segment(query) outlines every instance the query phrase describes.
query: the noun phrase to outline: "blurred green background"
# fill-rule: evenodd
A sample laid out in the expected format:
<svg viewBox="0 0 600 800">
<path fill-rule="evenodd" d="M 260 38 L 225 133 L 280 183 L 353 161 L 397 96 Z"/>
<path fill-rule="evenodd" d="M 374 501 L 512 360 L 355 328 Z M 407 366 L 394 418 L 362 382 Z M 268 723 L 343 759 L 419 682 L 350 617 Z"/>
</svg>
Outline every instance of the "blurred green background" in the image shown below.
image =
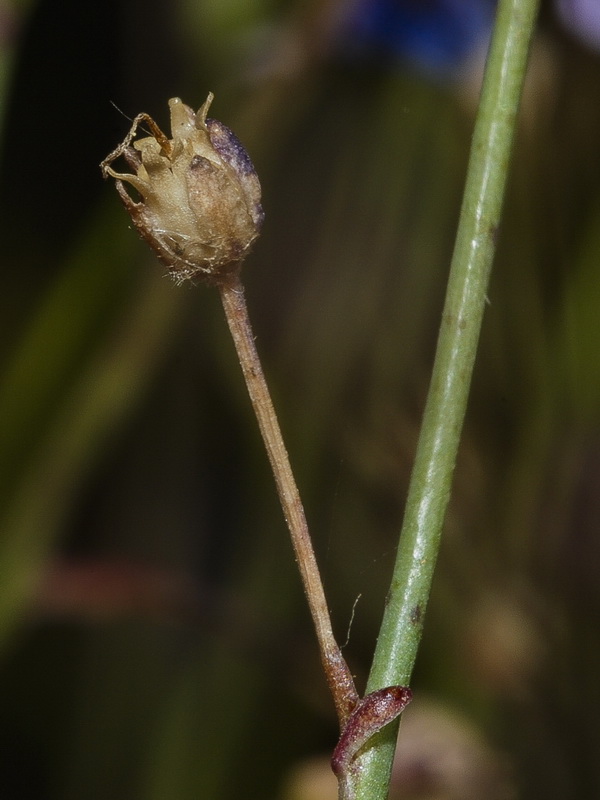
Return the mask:
<svg viewBox="0 0 600 800">
<path fill-rule="evenodd" d="M 175 287 L 131 229 L 112 185 L 102 182 L 98 163 L 124 137 L 131 117 L 143 109 L 166 127 L 169 96 L 197 107 L 214 91 L 212 114 L 234 129 L 251 154 L 262 181 L 266 224 L 244 273 L 251 316 L 309 518 L 337 633 L 345 649 L 360 690 L 364 685 L 385 599 L 435 343 L 472 129 L 486 35 L 485 13 L 462 51 L 436 63 L 390 44 L 391 25 L 367 35 L 370 8 L 350 23 L 353 2 L 275 0 L 103 0 L 4 0 L 0 5 L 1 243 L 0 522 L 0 798 L 48 800 L 332 800 L 326 760 L 336 740 L 336 723 L 277 498 L 216 293 L 201 287 Z M 532 53 L 506 207 L 453 495 L 396 773 L 395 798 L 589 798 L 600 795 L 600 334 L 600 56 L 563 25 L 552 4 L 546 3 Z M 431 26 L 450 30 L 428 2 Z"/>
</svg>

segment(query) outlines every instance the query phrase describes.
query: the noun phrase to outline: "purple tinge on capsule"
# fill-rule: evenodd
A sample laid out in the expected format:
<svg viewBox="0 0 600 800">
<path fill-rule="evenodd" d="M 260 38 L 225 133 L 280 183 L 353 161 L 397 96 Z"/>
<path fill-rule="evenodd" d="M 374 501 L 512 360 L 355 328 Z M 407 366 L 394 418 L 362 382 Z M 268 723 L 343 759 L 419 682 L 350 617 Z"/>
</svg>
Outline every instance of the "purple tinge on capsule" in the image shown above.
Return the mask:
<svg viewBox="0 0 600 800">
<path fill-rule="evenodd" d="M 219 154 L 236 172 L 240 177 L 255 176 L 256 172 L 253 164 L 245 148 L 232 130 L 217 120 L 207 117 L 206 126 L 211 144 Z M 260 203 L 256 203 L 253 208 L 253 222 L 260 229 L 264 220 L 264 212 Z"/>
</svg>

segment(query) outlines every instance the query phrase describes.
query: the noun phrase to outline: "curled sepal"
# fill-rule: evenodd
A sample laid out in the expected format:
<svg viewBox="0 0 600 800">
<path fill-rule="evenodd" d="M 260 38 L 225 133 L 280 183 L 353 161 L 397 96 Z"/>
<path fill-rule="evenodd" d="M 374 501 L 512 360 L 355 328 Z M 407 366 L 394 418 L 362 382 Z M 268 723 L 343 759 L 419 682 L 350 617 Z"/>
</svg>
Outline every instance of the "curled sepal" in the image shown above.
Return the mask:
<svg viewBox="0 0 600 800">
<path fill-rule="evenodd" d="M 339 781 L 339 800 L 353 800 L 355 777 L 355 757 L 371 738 L 375 734 L 399 716 L 412 699 L 412 692 L 409 687 L 391 686 L 373 692 L 365 696 L 358 704 L 350 716 L 342 732 L 331 761 L 332 769 Z"/>
<path fill-rule="evenodd" d="M 211 93 L 197 114 L 177 97 L 169 101 L 172 139 L 168 138 L 148 114 L 137 115 L 125 140 L 100 163 L 103 175 L 115 178 L 117 190 L 139 233 L 150 245 L 177 282 L 200 277 L 211 283 L 221 283 L 237 271 L 259 233 L 263 219 L 260 184 L 250 158 L 236 136 L 223 124 L 206 116 L 213 97 Z M 123 156 L 132 173 L 114 171 L 112 163 Z M 143 123 L 151 135 L 136 140 L 138 127 Z M 124 184 L 135 189 L 141 199 L 133 200 Z"/>
</svg>

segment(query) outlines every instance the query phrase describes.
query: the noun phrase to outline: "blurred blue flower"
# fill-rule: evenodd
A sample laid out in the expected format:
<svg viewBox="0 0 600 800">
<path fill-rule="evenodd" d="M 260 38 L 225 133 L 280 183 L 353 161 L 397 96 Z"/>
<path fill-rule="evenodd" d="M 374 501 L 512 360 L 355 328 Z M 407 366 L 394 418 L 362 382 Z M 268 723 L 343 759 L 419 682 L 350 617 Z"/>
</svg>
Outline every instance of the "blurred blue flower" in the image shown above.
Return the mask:
<svg viewBox="0 0 600 800">
<path fill-rule="evenodd" d="M 341 40 L 343 51 L 353 57 L 380 58 L 396 58 L 404 60 L 429 73 L 453 76 L 480 50 L 489 37 L 493 23 L 496 0 L 357 0 L 350 4 L 341 24 Z"/>
<path fill-rule="evenodd" d="M 575 35 L 592 48 L 600 51 L 600 0 L 557 0 L 557 8 L 559 15 L 567 28 Z"/>
</svg>

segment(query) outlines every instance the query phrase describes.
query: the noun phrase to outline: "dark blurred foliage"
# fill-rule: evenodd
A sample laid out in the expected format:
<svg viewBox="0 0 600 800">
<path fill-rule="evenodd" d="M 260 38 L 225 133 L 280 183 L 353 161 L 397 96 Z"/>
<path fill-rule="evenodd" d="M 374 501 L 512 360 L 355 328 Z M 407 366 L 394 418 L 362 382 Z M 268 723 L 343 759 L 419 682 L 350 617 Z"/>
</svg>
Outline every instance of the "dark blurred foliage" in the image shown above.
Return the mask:
<svg viewBox="0 0 600 800">
<path fill-rule="evenodd" d="M 17 800 L 170 800 L 332 797 L 327 773 L 300 769 L 302 759 L 332 751 L 337 730 L 283 520 L 216 295 L 205 288 L 174 287 L 128 225 L 112 186 L 102 183 L 98 163 L 125 135 L 129 117 L 144 109 L 166 126 L 168 97 L 178 95 L 197 108 L 211 89 L 217 96 L 211 112 L 237 132 L 254 159 L 263 183 L 267 224 L 244 272 L 251 314 L 309 517 L 339 639 L 344 641 L 357 596 L 347 656 L 363 689 L 388 584 L 433 352 L 457 217 L 490 17 L 489 2 L 352 2 L 272 0 L 167 3 L 159 0 L 17 0 L 0 5 L 2 150 L 0 185 L 3 255 L 0 408 L 0 629 L 2 652 L 0 703 L 0 796 Z M 590 798 L 599 794 L 600 436 L 600 56 L 572 23 L 579 2 L 544 5 L 531 61 L 480 351 L 444 542 L 414 682 L 416 693 L 396 774 L 396 796 Z"/>
</svg>

